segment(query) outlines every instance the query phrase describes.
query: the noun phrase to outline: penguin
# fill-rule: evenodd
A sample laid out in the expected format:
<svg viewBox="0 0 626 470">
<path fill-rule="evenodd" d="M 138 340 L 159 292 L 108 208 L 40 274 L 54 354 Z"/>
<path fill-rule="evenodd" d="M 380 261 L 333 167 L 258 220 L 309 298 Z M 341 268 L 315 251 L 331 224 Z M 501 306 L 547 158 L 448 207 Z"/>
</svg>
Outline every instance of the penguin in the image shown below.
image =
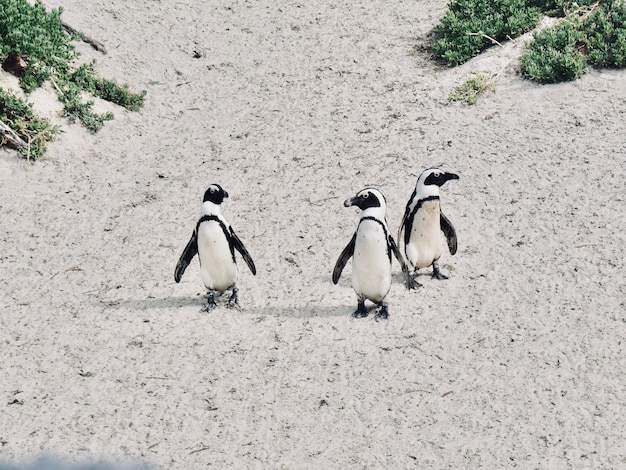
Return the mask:
<svg viewBox="0 0 626 470">
<path fill-rule="evenodd" d="M 234 249 L 240 253 L 253 275 L 256 275 L 256 267 L 249 253 L 228 222 L 221 214 L 220 205 L 230 195 L 218 184 L 211 184 L 204 194 L 200 217 L 190 239 L 178 260 L 175 270 L 174 279 L 178 283 L 194 256 L 198 254 L 201 278 L 208 291 L 207 304 L 200 310 L 207 313 L 216 307 L 215 292 L 220 294 L 232 288 L 232 293 L 228 301 L 228 307 L 238 306 L 238 290 L 236 283 L 238 274 Z"/>
<path fill-rule="evenodd" d="M 441 239 L 440 231 L 444 233 L 451 256 L 457 252 L 457 239 L 456 232 L 450 221 L 443 213 L 440 206 L 440 187 L 448 181 L 458 179 L 459 175 L 436 168 L 430 168 L 423 171 L 417 181 L 416 186 L 406 206 L 403 218 L 398 231 L 398 240 L 404 250 L 408 263 L 415 271 L 410 278 L 409 289 L 421 286 L 416 279 L 418 270 L 432 265 L 433 269 L 432 277 L 441 280 L 448 278 L 440 272 L 438 260 L 442 254 Z M 404 231 L 404 239 L 400 238 Z"/>
<path fill-rule="evenodd" d="M 358 226 L 348 245 L 344 248 L 337 261 L 332 274 L 333 284 L 337 283 L 348 260 L 352 257 L 352 286 L 358 298 L 358 306 L 352 317 L 357 318 L 363 318 L 368 315 L 368 311 L 365 307 L 365 299 L 370 300 L 380 307 L 375 317 L 376 321 L 389 318 L 387 298 L 391 285 L 391 273 L 392 253 L 401 265 L 408 284 L 409 276 L 409 270 L 392 236 L 389 232 L 385 216 L 386 212 L 386 201 L 380 191 L 374 188 L 366 188 L 344 202 L 345 207 L 358 206 L 362 211 Z"/>
</svg>

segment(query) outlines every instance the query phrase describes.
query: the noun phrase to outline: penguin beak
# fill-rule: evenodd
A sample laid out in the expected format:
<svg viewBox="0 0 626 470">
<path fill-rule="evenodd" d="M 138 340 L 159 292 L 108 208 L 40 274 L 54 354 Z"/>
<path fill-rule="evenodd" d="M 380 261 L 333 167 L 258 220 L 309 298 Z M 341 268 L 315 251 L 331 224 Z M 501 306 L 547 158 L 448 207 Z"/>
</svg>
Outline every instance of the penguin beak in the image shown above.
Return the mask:
<svg viewBox="0 0 626 470">
<path fill-rule="evenodd" d="M 224 189 L 223 194 L 224 192 L 224 197 L 223 195 L 224 199 L 225 199 L 229 197 L 229 195 Z"/>
<path fill-rule="evenodd" d="M 435 184 L 436 184 L 441 187 L 442 186 L 448 181 L 456 179 L 460 179 L 458 175 L 453 173 L 446 172 L 442 174 L 436 179 Z"/>
<path fill-rule="evenodd" d="M 357 197 L 353 197 L 346 199 L 344 202 L 344 206 L 347 207 L 353 206 L 357 204 L 359 200 L 359 198 Z"/>
</svg>

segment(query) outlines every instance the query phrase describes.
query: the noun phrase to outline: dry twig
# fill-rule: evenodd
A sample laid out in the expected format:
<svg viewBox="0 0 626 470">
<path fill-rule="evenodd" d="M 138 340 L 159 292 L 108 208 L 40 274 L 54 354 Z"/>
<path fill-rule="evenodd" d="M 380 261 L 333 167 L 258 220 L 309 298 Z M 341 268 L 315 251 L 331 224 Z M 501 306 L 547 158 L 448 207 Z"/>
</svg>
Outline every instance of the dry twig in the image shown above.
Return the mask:
<svg viewBox="0 0 626 470">
<path fill-rule="evenodd" d="M 80 36 L 83 41 L 84 42 L 90 45 L 95 49 L 103 54 L 107 54 L 107 51 L 104 45 L 100 42 L 80 32 L 67 23 L 63 22 L 62 25 L 66 32 L 71 35 L 75 35 Z"/>
<path fill-rule="evenodd" d="M 15 149 L 27 148 L 29 147 L 28 143 L 27 143 L 22 139 L 7 125 L 4 122 L 0 121 L 0 132 L 3 137 L 3 143 L 8 143 L 12 147 L 17 148 Z"/>
<path fill-rule="evenodd" d="M 504 46 L 499 42 L 495 39 L 483 33 L 478 33 L 468 32 L 470 33 L 466 33 L 470 36 L 480 36 L 489 40 L 494 44 L 496 44 L 501 47 L 504 48 Z"/>
</svg>

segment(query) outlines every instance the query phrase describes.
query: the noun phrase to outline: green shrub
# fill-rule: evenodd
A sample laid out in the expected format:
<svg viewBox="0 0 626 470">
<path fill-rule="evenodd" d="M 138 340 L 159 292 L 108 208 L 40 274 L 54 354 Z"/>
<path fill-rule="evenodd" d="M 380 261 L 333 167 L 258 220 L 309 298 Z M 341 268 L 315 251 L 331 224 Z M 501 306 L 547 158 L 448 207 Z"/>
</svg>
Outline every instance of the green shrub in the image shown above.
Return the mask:
<svg viewBox="0 0 626 470">
<path fill-rule="evenodd" d="M 112 120 L 114 117 L 112 113 L 97 114 L 93 110 L 94 101 L 83 101 L 80 96 L 81 92 L 79 88 L 65 84 L 60 90 L 58 96 L 60 101 L 65 103 L 61 114 L 71 122 L 78 120 L 89 130 L 94 133 L 100 130 L 103 126 L 105 121 Z"/>
<path fill-rule="evenodd" d="M 587 36 L 589 51 L 589 61 L 594 65 L 606 67 L 626 67 L 626 5 L 624 1 L 606 0 L 585 19 L 583 20 L 582 29 L 586 32 Z"/>
<path fill-rule="evenodd" d="M 599 0 L 550 0 L 546 1 L 542 0 L 531 0 L 528 4 L 538 7 L 548 16 L 563 17 L 574 12 L 578 9 L 587 7 L 595 4 Z"/>
<path fill-rule="evenodd" d="M 533 34 L 533 38 L 521 59 L 522 68 L 528 77 L 542 83 L 553 83 L 572 80 L 580 77 L 586 69 L 586 59 L 583 52 L 585 37 L 574 24 L 568 21 L 563 21 L 552 27 L 544 29 Z"/>
<path fill-rule="evenodd" d="M 435 40 L 432 46 L 432 53 L 452 65 L 460 65 L 490 45 L 508 38 L 514 38 L 534 28 L 543 15 L 563 17 L 557 25 L 535 33 L 522 58 L 522 69 L 528 78 L 544 83 L 551 83 L 576 79 L 585 72 L 587 64 L 605 67 L 626 67 L 626 0 L 452 0 L 441 22 L 433 30 Z"/>
<path fill-rule="evenodd" d="M 138 111 L 143 105 L 146 92 L 135 94 L 131 93 L 126 85 L 119 85 L 113 81 L 101 78 L 94 71 L 95 61 L 82 65 L 70 74 L 69 78 L 69 82 L 76 84 L 79 88 L 107 101 L 114 103 L 132 111 Z"/>
<path fill-rule="evenodd" d="M 433 31 L 436 39 L 432 47 L 432 52 L 452 65 L 458 65 L 467 61 L 481 51 L 493 44 L 493 40 L 498 41 L 504 40 L 508 37 L 514 38 L 534 28 L 542 18 L 542 9 L 526 0 L 452 0 L 440 24 L 435 27 Z"/>
<path fill-rule="evenodd" d="M 30 92 L 42 85 L 44 81 L 55 76 L 66 74 L 69 70 L 71 62 L 76 59 L 77 55 L 63 28 L 61 20 L 62 9 L 47 12 L 42 2 L 38 0 L 32 5 L 25 0 L 0 0 L 0 56 L 4 57 L 11 53 L 17 53 L 27 55 L 31 58 L 31 64 L 21 78 L 21 86 L 26 92 Z"/>
<path fill-rule="evenodd" d="M 469 78 L 461 85 L 455 87 L 448 97 L 448 101 L 460 101 L 470 105 L 476 104 L 478 97 L 491 87 L 494 85 L 486 76 L 480 74 L 476 74 Z"/>
<path fill-rule="evenodd" d="M 20 154 L 26 158 L 36 160 L 42 156 L 45 151 L 46 143 L 52 140 L 59 131 L 58 127 L 51 125 L 47 120 L 38 118 L 33 113 L 31 105 L 25 103 L 14 94 L 0 89 L 0 120 L 10 127 L 22 140 L 29 144 L 28 148 L 19 149 Z"/>
<path fill-rule="evenodd" d="M 20 84 L 26 93 L 31 92 L 39 87 L 46 81 L 53 83 L 59 99 L 64 105 L 62 113 L 71 121 L 78 120 L 87 128 L 93 132 L 97 132 L 107 120 L 113 119 L 113 113 L 98 114 L 93 111 L 93 101 L 83 99 L 82 90 L 136 112 L 143 106 L 146 92 L 134 94 L 129 91 L 128 87 L 100 77 L 94 71 L 95 62 L 76 67 L 75 64 L 78 54 L 70 41 L 79 37 L 79 33 L 71 38 L 66 32 L 61 19 L 62 8 L 47 12 L 41 0 L 37 0 L 32 4 L 25 0 L 0 0 L 0 59 L 13 53 L 28 56 L 29 62 L 20 79 Z"/>
</svg>

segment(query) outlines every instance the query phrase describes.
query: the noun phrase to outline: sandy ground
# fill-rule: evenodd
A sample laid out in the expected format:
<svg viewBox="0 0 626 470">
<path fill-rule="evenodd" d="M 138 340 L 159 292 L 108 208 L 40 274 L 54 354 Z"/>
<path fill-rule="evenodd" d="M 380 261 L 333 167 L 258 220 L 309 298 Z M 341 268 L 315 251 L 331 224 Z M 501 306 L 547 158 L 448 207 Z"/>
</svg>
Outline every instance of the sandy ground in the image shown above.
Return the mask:
<svg viewBox="0 0 626 470">
<path fill-rule="evenodd" d="M 614 469 L 626 467 L 626 309 L 625 305 L 626 71 L 592 71 L 576 82 L 542 87 L 520 79 L 515 68 L 523 43 L 493 49 L 458 69 L 439 68 L 418 50 L 445 10 L 445 2 L 386 1 L 332 2 L 100 0 L 47 0 L 46 6 L 64 8 L 63 20 L 106 44 L 108 56 L 78 44 L 83 60 L 97 59 L 100 74 L 148 91 L 145 108 L 136 114 L 98 102 L 117 116 L 95 137 L 55 116 L 59 107 L 48 89 L 32 96 L 36 108 L 66 129 L 43 160 L 33 165 L 0 150 L 0 358 L 0 461 L 22 465 L 44 456 L 71 462 L 143 463 L 152 468 L 435 468 Z M 357 300 L 350 286 L 350 263 L 337 287 L 331 283 L 331 268 L 356 227 L 358 213 L 341 202 L 369 184 L 378 187 L 388 199 L 387 219 L 394 234 L 420 171 L 433 165 L 460 173 L 461 179 L 443 186 L 442 206 L 458 231 L 459 251 L 440 260 L 449 281 L 432 281 L 425 270 L 420 291 L 406 291 L 395 262 L 388 322 L 351 319 Z M 202 194 L 209 183 L 220 183 L 231 195 L 222 209 L 256 261 L 256 278 L 239 259 L 241 312 L 220 307 L 211 314 L 200 313 L 205 294 L 195 260 L 179 285 L 173 281 L 174 266 L 198 218 Z M 473 72 L 500 73 L 495 89 L 473 106 L 447 102 L 448 93 Z M 14 78 L 2 72 L 0 84 L 9 86 Z"/>
</svg>

